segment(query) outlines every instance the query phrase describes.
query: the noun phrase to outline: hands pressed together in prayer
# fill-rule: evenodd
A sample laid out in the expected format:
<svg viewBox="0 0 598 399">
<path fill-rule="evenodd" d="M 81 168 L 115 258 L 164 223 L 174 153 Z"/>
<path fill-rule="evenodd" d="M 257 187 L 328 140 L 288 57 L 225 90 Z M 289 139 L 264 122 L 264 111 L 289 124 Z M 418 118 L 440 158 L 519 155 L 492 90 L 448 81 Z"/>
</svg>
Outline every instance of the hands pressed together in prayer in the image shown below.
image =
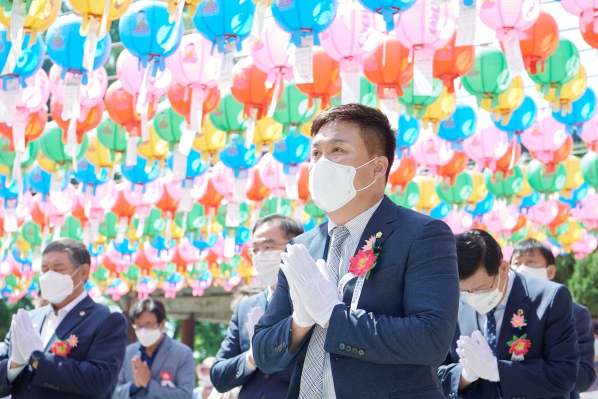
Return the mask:
<svg viewBox="0 0 598 399">
<path fill-rule="evenodd" d="M 43 351 L 44 345 L 39 333 L 32 324 L 28 314 L 25 310 L 19 309 L 16 315 L 13 316 L 11 327 L 11 345 L 13 349 L 11 354 L 10 363 L 10 368 L 16 368 L 24 366 L 28 363 L 31 356 L 34 351 Z M 37 360 L 33 365 L 33 367 L 37 367 Z"/>
<path fill-rule="evenodd" d="M 460 358 L 459 362 L 463 365 L 461 389 L 478 379 L 482 379 L 495 382 L 499 382 L 498 362 L 486 340 L 480 331 L 474 331 L 471 337 L 465 336 L 461 336 L 457 343 L 458 346 L 456 351 Z"/>
</svg>

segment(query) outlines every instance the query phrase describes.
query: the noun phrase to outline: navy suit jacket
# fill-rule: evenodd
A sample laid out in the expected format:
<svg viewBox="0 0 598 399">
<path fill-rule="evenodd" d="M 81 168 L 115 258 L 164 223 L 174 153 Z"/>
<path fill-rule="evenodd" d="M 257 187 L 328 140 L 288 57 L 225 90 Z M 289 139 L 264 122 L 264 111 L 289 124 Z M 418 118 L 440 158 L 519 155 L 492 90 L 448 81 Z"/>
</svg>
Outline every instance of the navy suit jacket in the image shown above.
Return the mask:
<svg viewBox="0 0 598 399">
<path fill-rule="evenodd" d="M 127 341 L 127 320 L 121 313 L 112 313 L 108 307 L 94 302 L 90 297 L 86 297 L 70 311 L 58 326 L 54 335 L 48 343 L 36 369 L 28 365 L 11 384 L 7 378 L 7 364 L 13 349 L 10 342 L 11 331 L 7 335 L 4 348 L 0 348 L 0 398 L 12 394 L 12 399 L 61 399 L 90 398 L 107 399 L 111 397 L 116 385 L 119 371 L 123 363 Z M 67 339 L 71 334 L 78 338 L 78 344 L 67 357 L 55 356 L 49 352 L 56 341 Z M 41 331 L 48 307 L 43 307 L 29 312 L 32 323 Z"/>
<path fill-rule="evenodd" d="M 366 226 L 358 247 L 362 247 L 368 238 L 380 232 L 382 236 L 375 241 L 380 248 L 377 264 L 364 284 L 357 311 L 350 313 L 350 304 L 356 280 L 351 280 L 344 289 L 343 302 L 333 309 L 324 348 L 329 353 L 336 396 L 339 399 L 371 398 L 416 399 L 434 399 L 444 397 L 435 369 L 444 359 L 449 348 L 458 313 L 459 285 L 454 235 L 444 222 L 398 206 L 385 197 Z M 293 355 L 287 350 L 291 342 L 292 303 L 287 280 L 281 270 L 278 286 L 268 309 L 257 325 L 253 339 L 254 357 L 261 370 L 268 373 L 278 371 L 295 364 L 288 398 L 298 398 L 303 363 L 311 333 L 304 340 L 300 348 Z M 305 245 L 314 259 L 326 259 L 329 240 L 327 224 L 325 223 L 291 241 Z"/>
<path fill-rule="evenodd" d="M 479 330 L 477 312 L 462 299 L 459 314 L 458 324 L 450 351 L 444 364 L 438 370 L 446 397 L 470 399 L 523 399 L 528 398 L 567 399 L 576 382 L 579 359 L 579 351 L 573 316 L 571 295 L 567 287 L 552 282 L 535 279 L 521 275 L 512 270 L 515 275 L 513 286 L 507 303 L 497 343 L 497 354 L 500 383 L 479 379 L 460 392 L 458 390 L 462 369 L 456 349 L 456 343 L 460 335 L 470 336 L 475 330 Z M 519 337 L 525 334 L 531 345 L 523 361 L 511 361 L 510 347 L 507 343 L 515 336 Z M 520 330 L 512 327 L 510 318 L 520 310 L 523 312 L 527 325 Z"/>
<path fill-rule="evenodd" d="M 216 356 L 216 360 L 211 369 L 211 379 L 217 391 L 224 393 L 242 384 L 242 388 L 239 395 L 239 399 L 260 399 L 263 394 L 265 399 L 285 399 L 289 388 L 290 377 L 293 371 L 293 366 L 277 373 L 265 374 L 259 369 L 248 375 L 244 375 L 245 359 L 250 346 L 249 336 L 246 328 L 247 316 L 251 308 L 258 307 L 266 310 L 266 298 L 264 293 L 259 293 L 240 302 L 236 307 L 229 325 L 227 336 L 223 342 Z"/>
<path fill-rule="evenodd" d="M 592 386 L 596 379 L 596 372 L 594 368 L 594 336 L 591 324 L 591 316 L 589 310 L 585 307 L 573 301 L 573 313 L 575 321 L 575 325 L 578 337 L 578 342 L 580 354 L 580 360 L 577 381 L 574 389 L 570 394 L 570 399 L 580 399 L 580 392 L 585 392 Z"/>
</svg>

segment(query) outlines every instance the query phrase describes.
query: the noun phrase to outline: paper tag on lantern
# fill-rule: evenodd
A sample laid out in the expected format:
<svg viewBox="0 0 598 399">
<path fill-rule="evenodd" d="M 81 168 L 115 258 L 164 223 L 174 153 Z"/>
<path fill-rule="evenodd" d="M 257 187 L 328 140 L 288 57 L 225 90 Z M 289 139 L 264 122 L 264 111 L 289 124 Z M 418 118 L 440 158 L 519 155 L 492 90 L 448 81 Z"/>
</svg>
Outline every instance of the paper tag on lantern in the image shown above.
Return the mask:
<svg viewBox="0 0 598 399">
<path fill-rule="evenodd" d="M 5 232 L 16 232 L 18 229 L 18 223 L 16 211 L 16 200 L 9 200 L 5 209 L 4 228 Z"/>
<path fill-rule="evenodd" d="M 25 110 L 24 112 L 16 111 L 12 129 L 12 137 L 14 145 L 15 151 L 20 153 L 24 153 L 26 149 L 25 138 L 25 134 L 26 126 L 28 118 L 28 115 Z"/>
<path fill-rule="evenodd" d="M 92 242 L 98 241 L 99 237 L 99 231 L 100 221 L 96 219 L 92 219 L 90 222 L 90 234 Z"/>
<path fill-rule="evenodd" d="M 13 73 L 16 66 L 17 62 L 20 57 L 13 45 L 10 50 L 8 55 L 3 69 L 2 70 L 1 75 L 9 75 Z"/>
<path fill-rule="evenodd" d="M 477 17 L 476 0 L 469 0 L 470 5 L 466 5 L 464 0 L 459 0 L 459 8 L 458 27 L 455 42 L 456 47 L 460 46 L 471 45 L 475 44 L 476 30 L 476 21 Z"/>
<path fill-rule="evenodd" d="M 86 71 L 91 72 L 94 68 L 94 61 L 95 59 L 98 41 L 98 37 L 100 22 L 92 17 L 89 21 L 89 28 L 84 44 L 84 50 L 82 66 Z"/>
<path fill-rule="evenodd" d="M 186 1 L 178 1 L 173 17 L 171 16 L 172 22 L 174 22 L 174 29 L 170 31 L 170 35 L 167 42 L 165 46 L 165 52 L 168 52 L 175 44 L 178 37 L 178 33 L 180 29 L 182 18 L 181 18 Z"/>
<path fill-rule="evenodd" d="M 145 229 L 146 217 L 144 214 L 140 214 L 138 220 L 138 222 L 136 231 L 135 236 L 138 237 L 138 238 L 143 236 L 143 233 Z"/>
<path fill-rule="evenodd" d="M 302 37 L 302 45 L 295 48 L 294 59 L 294 79 L 296 84 L 313 83 L 313 37 Z"/>
<path fill-rule="evenodd" d="M 37 272 L 41 272 L 42 256 L 39 249 L 37 247 L 32 253 L 32 264 L 31 262 L 32 271 Z"/>
<path fill-rule="evenodd" d="M 0 122 L 4 122 L 11 123 L 14 121 L 15 117 L 17 101 L 17 97 L 19 86 L 19 79 L 15 78 L 5 78 L 2 90 L 2 96 L 0 96 Z M 4 89 L 4 85 L 6 86 Z"/>
<path fill-rule="evenodd" d="M 105 0 L 105 3 L 103 12 L 100 24 L 99 34 L 98 34 L 100 40 L 104 38 L 107 32 L 108 26 L 109 24 L 108 19 L 110 8 L 111 0 Z"/>
<path fill-rule="evenodd" d="M 190 182 L 187 186 L 183 186 L 181 195 L 178 206 L 177 211 L 184 212 L 186 213 L 191 211 L 192 209 L 191 188 L 191 184 Z"/>
<path fill-rule="evenodd" d="M 253 228 L 259 219 L 260 218 L 261 210 L 261 202 L 254 202 L 254 207 L 251 213 L 250 222 L 250 228 L 253 229 Z"/>
<path fill-rule="evenodd" d="M 503 45 L 508 67 L 511 78 L 519 75 L 526 70 L 525 68 L 522 55 L 518 37 L 515 30 L 511 30 L 504 35 Z"/>
<path fill-rule="evenodd" d="M 82 74 L 76 73 L 67 73 L 65 80 L 64 99 L 62 112 L 61 116 L 63 120 L 77 119 L 81 116 L 80 111 L 81 111 L 80 102 L 80 89 L 82 81 Z"/>
<path fill-rule="evenodd" d="M 89 247 L 89 246 L 91 242 L 90 232 L 90 228 L 88 224 L 86 224 L 83 228 L 83 242 L 85 246 L 85 247 Z"/>
<path fill-rule="evenodd" d="M 246 186 L 248 178 L 248 174 L 247 170 L 240 170 L 238 176 L 234 178 L 233 185 L 233 192 L 232 201 L 240 203 L 246 201 L 247 190 Z"/>
<path fill-rule="evenodd" d="M 360 103 L 360 86 L 361 82 L 359 69 L 357 67 L 352 70 L 343 72 L 342 77 L 342 83 L 341 100 L 342 104 L 356 103 Z"/>
<path fill-rule="evenodd" d="M 67 140 L 65 148 L 65 154 L 73 159 L 76 158 L 77 146 L 77 136 L 76 132 L 77 126 L 77 119 L 70 119 L 66 134 L 66 138 Z"/>
<path fill-rule="evenodd" d="M 434 0 L 434 5 L 439 5 L 443 3 L 449 2 L 452 0 Z"/>
<path fill-rule="evenodd" d="M 249 43 L 254 43 L 259 41 L 262 35 L 264 25 L 264 21 L 266 13 L 268 6 L 268 0 L 261 0 L 257 3 L 254 16 L 254 20 L 251 31 L 249 39 Z"/>
<path fill-rule="evenodd" d="M 245 147 L 248 148 L 252 145 L 253 140 L 255 132 L 257 113 L 258 110 L 254 108 L 250 109 L 250 114 L 247 121 L 247 125 L 245 141 Z"/>
<path fill-rule="evenodd" d="M 141 114 L 145 111 L 146 113 L 148 107 L 147 100 L 148 92 L 150 81 L 154 67 L 155 62 L 155 58 L 152 57 L 148 62 L 146 68 L 144 72 L 143 78 L 139 93 L 137 99 L 136 105 L 136 109 L 137 113 Z"/>
<path fill-rule="evenodd" d="M 137 163 L 137 141 L 138 137 L 130 134 L 127 140 L 126 151 L 126 156 L 125 165 L 128 167 L 135 166 Z"/>
<path fill-rule="evenodd" d="M 201 132 L 202 128 L 201 126 L 203 117 L 203 108 L 205 96 L 205 91 L 198 89 L 192 89 L 191 107 L 190 114 L 190 129 L 196 132 Z"/>
<path fill-rule="evenodd" d="M 65 172 L 61 169 L 51 174 L 50 189 L 49 193 L 50 197 L 50 201 L 53 203 L 58 203 L 62 198 L 62 187 L 63 181 L 65 177 Z"/>
<path fill-rule="evenodd" d="M 12 179 L 15 180 L 19 185 L 22 181 L 21 158 L 21 152 L 17 151 L 16 151 L 13 163 L 12 170 Z"/>
<path fill-rule="evenodd" d="M 181 129 L 182 132 L 178 147 L 178 151 L 182 154 L 188 156 L 193 145 L 196 135 L 196 131 L 189 128 L 191 126 L 187 126 L 186 122 L 183 122 L 184 128 L 182 124 Z"/>
<path fill-rule="evenodd" d="M 294 211 L 293 215 L 293 219 L 301 223 L 303 219 L 303 216 L 304 206 L 302 203 L 298 203 L 295 208 Z"/>
<path fill-rule="evenodd" d="M 116 236 L 115 241 L 118 245 L 124 241 L 128 225 L 128 219 L 126 218 L 120 218 L 118 224 L 117 232 Z"/>
<path fill-rule="evenodd" d="M 228 202 L 227 207 L 225 225 L 227 227 L 238 227 L 240 223 L 240 203 L 232 202 Z"/>
<path fill-rule="evenodd" d="M 276 78 L 275 87 L 274 86 L 274 91 L 270 104 L 268 108 L 267 117 L 272 118 L 276 110 L 281 89 L 283 85 L 282 79 L 282 75 L 278 74 Z"/>
<path fill-rule="evenodd" d="M 46 223 L 42 230 L 42 240 L 40 246 L 41 251 L 43 251 L 45 249 L 47 241 L 47 238 L 49 234 L 49 225 Z"/>
<path fill-rule="evenodd" d="M 426 53 L 422 50 L 414 50 L 414 77 L 413 75 L 414 94 L 426 96 L 432 95 L 433 87 L 433 62 L 434 56 Z"/>
<path fill-rule="evenodd" d="M 148 107 L 150 106 L 146 106 L 142 112 L 140 114 L 141 119 L 140 124 L 142 142 L 147 142 L 150 138 L 149 134 L 148 119 Z"/>
<path fill-rule="evenodd" d="M 229 258 L 233 257 L 235 253 L 236 237 L 235 230 L 233 229 L 228 229 L 226 233 L 226 237 L 225 239 L 223 255 L 225 258 Z"/>
<path fill-rule="evenodd" d="M 227 89 L 233 86 L 233 66 L 234 50 L 230 49 L 223 54 L 220 68 L 220 72 L 218 80 L 218 89 L 220 90 Z"/>
<path fill-rule="evenodd" d="M 286 175 L 285 184 L 286 194 L 289 199 L 295 200 L 299 199 L 298 188 L 298 167 L 295 165 L 290 166 L 289 174 Z"/>
<path fill-rule="evenodd" d="M 398 100 L 396 94 L 393 90 L 393 93 L 385 95 L 385 97 L 380 99 L 380 108 L 381 112 L 385 114 L 389 120 L 391 127 L 396 130 L 398 127 L 399 114 L 398 113 Z"/>
<path fill-rule="evenodd" d="M 187 155 L 181 153 L 178 145 L 177 145 L 173 154 L 174 159 L 173 160 L 173 167 L 172 165 L 173 173 L 173 178 L 179 180 L 186 179 L 187 161 Z"/>
<path fill-rule="evenodd" d="M 61 231 L 62 225 L 58 224 L 55 224 L 53 228 L 52 241 L 56 241 L 56 240 L 60 239 L 61 235 Z"/>
<path fill-rule="evenodd" d="M 26 1 L 18 0 L 13 0 L 13 4 L 10 19 L 10 33 L 12 45 L 15 50 L 19 58 L 22 54 L 22 45 L 23 41 L 24 25 L 26 14 Z"/>
</svg>

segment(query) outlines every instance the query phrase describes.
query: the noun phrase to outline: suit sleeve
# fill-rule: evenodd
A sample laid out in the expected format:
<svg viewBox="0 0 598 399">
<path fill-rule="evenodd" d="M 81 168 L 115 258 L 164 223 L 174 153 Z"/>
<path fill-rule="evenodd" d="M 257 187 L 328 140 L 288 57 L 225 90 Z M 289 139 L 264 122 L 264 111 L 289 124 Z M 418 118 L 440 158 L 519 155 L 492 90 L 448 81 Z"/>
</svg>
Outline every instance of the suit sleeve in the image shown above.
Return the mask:
<svg viewBox="0 0 598 399">
<path fill-rule="evenodd" d="M 572 311 L 572 299 L 569 290 L 564 286 L 560 286 L 556 291 L 552 299 L 544 331 L 543 352 L 543 358 L 525 360 L 520 362 L 514 361 L 499 360 L 498 365 L 502 397 L 509 398 L 517 396 L 530 397 L 552 397 L 566 395 L 573 390 L 576 382 L 579 359 L 579 350 Z"/>
<path fill-rule="evenodd" d="M 127 323 L 125 317 L 120 313 L 111 313 L 105 319 L 96 332 L 95 338 L 89 349 L 87 360 L 83 361 L 77 361 L 67 357 L 55 356 L 49 353 L 44 353 L 40 360 L 32 382 L 34 385 L 43 387 L 47 383 L 57 386 L 61 391 L 77 395 L 103 397 L 110 395 L 116 384 L 126 351 L 127 339 Z"/>
<path fill-rule="evenodd" d="M 574 314 L 578 338 L 578 342 L 580 354 L 580 361 L 577 379 L 575 387 L 575 391 L 581 392 L 585 392 L 592 386 L 596 379 L 596 373 L 594 367 L 594 337 L 591 322 L 591 318 L 589 310 L 581 305 L 574 304 Z"/>
<path fill-rule="evenodd" d="M 359 309 L 352 313 L 346 305 L 337 305 L 332 312 L 325 344 L 326 351 L 372 363 L 395 365 L 404 364 L 436 367 L 444 361 L 448 352 L 457 322 L 459 303 L 459 284 L 454 234 L 444 222 L 434 219 L 422 226 L 417 233 L 409 250 L 404 281 L 404 293 L 403 298 L 405 317 L 393 317 L 371 314 Z M 338 349 L 341 342 L 364 349 L 364 356 Z"/>
<path fill-rule="evenodd" d="M 115 390 L 112 396 L 112 399 L 126 399 L 130 398 L 130 388 L 134 381 L 126 381 L 126 375 L 127 365 L 123 364 L 121 368 L 118 376 L 117 385 Z M 126 362 L 130 362 L 129 352 L 127 353 L 124 360 Z"/>
<path fill-rule="evenodd" d="M 262 372 L 269 374 L 281 371 L 293 365 L 302 349 L 309 341 L 311 337 L 311 332 L 305 337 L 300 347 L 292 355 L 288 350 L 292 340 L 291 328 L 293 308 L 289 293 L 288 283 L 284 274 L 281 269 L 278 276 L 278 286 L 265 313 L 255 327 L 255 332 L 252 341 L 254 358 L 256 365 Z"/>
<path fill-rule="evenodd" d="M 240 338 L 240 328 L 245 328 L 245 326 L 240 326 L 238 321 L 241 304 L 239 302 L 234 311 L 227 331 L 227 335 L 222 343 L 221 347 L 216 356 L 216 360 L 212 366 L 210 373 L 212 382 L 217 390 L 222 393 L 227 392 L 232 389 L 245 383 L 252 377 L 254 373 L 245 374 L 244 371 L 247 351 L 241 351 Z"/>
<path fill-rule="evenodd" d="M 195 367 L 193 356 L 191 350 L 185 350 L 184 353 L 179 352 L 175 355 L 181 357 L 176 374 L 176 377 L 174 383 L 176 387 L 172 388 L 167 386 L 163 387 L 159 381 L 152 379 L 147 387 L 148 395 L 150 397 L 164 399 L 187 399 L 192 396 L 195 383 L 195 377 L 194 373 Z"/>
</svg>

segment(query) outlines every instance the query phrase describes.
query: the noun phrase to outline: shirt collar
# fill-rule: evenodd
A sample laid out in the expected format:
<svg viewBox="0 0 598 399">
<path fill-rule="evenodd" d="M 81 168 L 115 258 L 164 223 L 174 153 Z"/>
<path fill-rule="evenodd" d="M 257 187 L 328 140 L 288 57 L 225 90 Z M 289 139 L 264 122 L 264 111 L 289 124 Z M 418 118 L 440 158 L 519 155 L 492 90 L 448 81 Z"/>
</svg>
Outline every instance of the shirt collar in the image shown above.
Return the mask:
<svg viewBox="0 0 598 399">
<path fill-rule="evenodd" d="M 515 276 L 515 273 L 511 270 L 510 270 L 508 275 L 508 279 L 507 292 L 505 296 L 501 302 L 497 307 L 497 309 L 502 309 L 506 308 L 506 305 L 508 301 L 513 285 Z"/>
<path fill-rule="evenodd" d="M 58 315 L 64 315 L 68 314 L 71 310 L 88 296 L 87 292 L 84 290 L 81 294 L 70 302 L 70 303 L 66 305 L 58 311 Z M 46 309 L 46 314 L 52 314 L 54 309 L 52 305 L 49 305 L 47 311 Z"/>
<path fill-rule="evenodd" d="M 269 285 L 267 288 L 267 301 L 270 301 L 274 293 L 274 291 Z"/>
<path fill-rule="evenodd" d="M 352 237 L 359 236 L 360 238 L 367 224 L 367 223 L 374 213 L 382 201 L 384 197 L 382 197 L 376 204 L 361 214 L 352 219 L 343 226 L 348 229 L 349 233 Z M 332 236 L 332 232 L 334 228 L 339 226 L 330 219 L 328 221 L 328 232 L 329 236 Z"/>
<path fill-rule="evenodd" d="M 159 350 L 166 340 L 167 339 L 167 335 L 164 333 L 163 332 L 163 337 L 161 341 L 153 352 L 151 357 L 147 357 L 151 359 L 155 358 L 155 357 Z M 145 347 L 140 344 L 142 343 L 139 343 L 141 353 L 147 356 L 147 354 L 145 350 Z"/>
</svg>

